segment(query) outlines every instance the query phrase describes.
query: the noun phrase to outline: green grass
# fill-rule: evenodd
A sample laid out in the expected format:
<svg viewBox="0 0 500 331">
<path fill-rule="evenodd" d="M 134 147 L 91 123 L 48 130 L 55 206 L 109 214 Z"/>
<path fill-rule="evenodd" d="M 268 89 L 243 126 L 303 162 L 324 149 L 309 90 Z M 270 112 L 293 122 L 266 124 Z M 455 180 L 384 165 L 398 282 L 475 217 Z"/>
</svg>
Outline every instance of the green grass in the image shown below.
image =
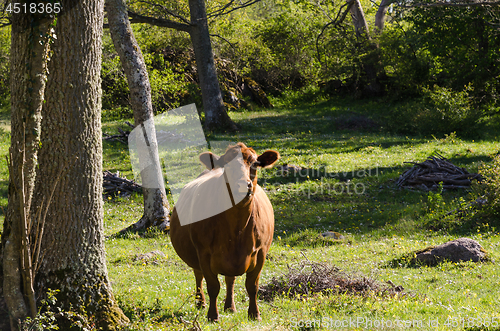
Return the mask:
<svg viewBox="0 0 500 331">
<path fill-rule="evenodd" d="M 293 164 L 306 169 L 297 176 L 283 176 L 275 169 L 264 169 L 259 172 L 259 182 L 267 191 L 275 210 L 276 226 L 274 240 L 260 282 L 264 284 L 288 271 L 289 267 L 307 258 L 312 261 L 330 263 L 349 273 L 372 277 L 381 282 L 390 282 L 403 286 L 406 296 L 393 297 L 342 295 L 316 295 L 300 301 L 281 295 L 272 302 L 259 302 L 263 322 L 256 322 L 247 320 L 248 299 L 244 287 L 244 277 L 237 277 L 235 293 L 238 311 L 233 314 L 221 312 L 221 321 L 213 325 L 205 321 L 206 310 L 199 311 L 194 306 L 194 275 L 172 248 L 168 235 L 154 232 L 107 239 L 106 244 L 109 274 L 117 300 L 131 320 L 130 330 L 174 330 L 198 323 L 203 330 L 289 330 L 301 326 L 303 330 L 313 328 L 299 322 L 326 319 L 333 321 L 362 320 L 423 323 L 421 329 L 446 330 L 478 325 L 483 320 L 500 322 L 499 278 L 500 268 L 496 262 L 500 257 L 500 221 L 490 221 L 488 226 L 475 222 L 461 224 L 459 220 L 447 218 L 436 222 L 436 217 L 471 199 L 467 191 L 446 191 L 442 193 L 442 203 L 435 205 L 429 193 L 396 189 L 395 181 L 408 165 L 403 162 L 420 161 L 437 152 L 469 171 L 476 173 L 481 162 L 489 162 L 500 149 L 495 128 L 488 131 L 482 139 L 468 140 L 452 137 L 419 137 L 388 134 L 383 129 L 369 126 L 350 130 L 338 125 L 337 120 L 354 112 L 380 122 L 387 106 L 381 103 L 343 100 L 310 104 L 287 105 L 270 110 L 230 113 L 231 117 L 243 127 L 237 134 L 210 134 L 208 140 L 242 141 L 260 153 L 270 148 L 280 152 L 281 158 L 276 165 Z M 414 251 L 461 237 L 476 239 L 489 253 L 492 263 L 443 263 L 435 267 L 391 264 Z M 142 214 L 142 195 L 105 202 L 105 231 L 108 236 L 138 220 Z M 104 142 L 104 169 L 132 176 L 127 147 L 123 144 Z M 136 259 L 136 255 L 160 249 L 165 254 L 146 262 Z M 338 231 L 347 238 L 341 241 L 324 239 L 319 235 L 326 230 Z M 106 122 L 103 130 L 113 134 L 122 121 Z M 219 297 L 219 310 L 223 307 L 225 289 L 220 276 L 222 287 Z M 1 183 L 6 183 L 7 173 L 0 165 Z M 8 149 L 7 139 L 0 146 L 4 155 Z M 7 206 L 3 190 L 1 204 Z M 350 325 L 342 329 L 364 329 Z M 407 329 L 393 326 L 384 329 Z M 438 324 L 435 329 L 428 326 Z"/>
</svg>

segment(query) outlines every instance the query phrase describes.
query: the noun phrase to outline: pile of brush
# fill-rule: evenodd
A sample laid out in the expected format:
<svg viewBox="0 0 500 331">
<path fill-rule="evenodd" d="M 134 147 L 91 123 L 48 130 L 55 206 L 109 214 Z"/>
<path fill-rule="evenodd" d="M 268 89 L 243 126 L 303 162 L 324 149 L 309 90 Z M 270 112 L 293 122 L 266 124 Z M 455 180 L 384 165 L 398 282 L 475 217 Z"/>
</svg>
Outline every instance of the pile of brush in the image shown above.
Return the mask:
<svg viewBox="0 0 500 331">
<path fill-rule="evenodd" d="M 400 188 L 415 188 L 422 189 L 427 191 L 431 190 L 435 190 L 439 187 L 439 183 L 442 183 L 443 189 L 455 189 L 468 188 L 472 184 L 472 180 L 476 180 L 480 181 L 482 178 L 480 174 L 469 173 L 468 171 L 463 168 L 454 165 L 441 155 L 436 152 L 436 156 L 430 156 L 423 163 L 409 162 L 404 162 L 407 163 L 414 164 L 414 166 L 403 173 L 399 178 L 396 183 Z"/>
<path fill-rule="evenodd" d="M 288 272 L 277 278 L 275 277 L 266 285 L 260 286 L 259 293 L 259 298 L 266 301 L 271 301 L 277 296 L 282 295 L 299 300 L 304 298 L 313 296 L 319 293 L 327 294 L 351 294 L 365 296 L 369 296 L 373 295 L 384 296 L 407 295 L 402 286 L 396 286 L 390 281 L 383 283 L 372 278 L 359 275 L 349 274 L 330 264 L 318 262 L 313 262 L 308 260 L 299 262 L 298 264 L 288 268 Z"/>
<path fill-rule="evenodd" d="M 124 177 L 120 177 L 118 171 L 115 175 L 109 171 L 103 171 L 103 193 L 104 197 L 114 197 L 118 196 L 123 197 L 130 196 L 134 192 L 142 192 L 142 187 L 138 184 L 133 181 L 128 179 Z"/>
</svg>

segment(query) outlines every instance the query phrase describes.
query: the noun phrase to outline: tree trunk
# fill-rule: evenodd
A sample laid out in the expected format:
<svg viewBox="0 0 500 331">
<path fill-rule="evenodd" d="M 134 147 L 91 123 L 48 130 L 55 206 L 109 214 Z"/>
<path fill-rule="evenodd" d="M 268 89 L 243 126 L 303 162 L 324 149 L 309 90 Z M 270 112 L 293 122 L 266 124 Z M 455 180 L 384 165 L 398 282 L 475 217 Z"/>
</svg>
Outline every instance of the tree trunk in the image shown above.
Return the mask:
<svg viewBox="0 0 500 331">
<path fill-rule="evenodd" d="M 151 163 L 148 167 L 141 167 L 141 173 L 144 204 L 144 214 L 139 221 L 122 231 L 133 231 L 142 230 L 154 226 L 164 230 L 169 228 L 169 206 L 165 191 L 164 183 L 158 153 L 151 96 L 151 89 L 144 59 L 139 46 L 133 34 L 128 17 L 126 5 L 124 0 L 106 0 L 106 8 L 108 15 L 109 28 L 114 45 L 119 56 L 127 78 L 130 91 L 130 100 L 134 115 L 135 127 L 142 125 L 148 120 L 148 140 L 152 148 L 149 149 L 152 155 L 148 153 L 139 153 L 139 157 L 142 157 L 141 163 Z M 152 181 L 152 185 L 147 184 Z"/>
<path fill-rule="evenodd" d="M 50 72 L 46 90 L 46 102 L 43 107 L 41 146 L 39 153 L 39 164 L 35 186 L 34 201 L 38 206 L 50 193 L 50 181 L 58 177 L 62 167 L 66 169 L 59 180 L 48 211 L 42 243 L 43 258 L 36 280 L 38 292 L 43 294 L 49 289 L 59 289 L 57 304 L 64 310 L 73 310 L 93 317 L 97 326 L 107 330 L 114 330 L 128 321 L 114 300 L 106 267 L 103 228 L 101 111 L 101 82 L 100 75 L 104 0 L 61 0 L 61 7 L 66 9 L 58 16 L 56 30 L 57 39 L 52 46 L 53 54 L 48 66 Z M 61 330 L 70 330 L 70 322 L 61 317 L 58 322 Z"/>
<path fill-rule="evenodd" d="M 205 129 L 209 131 L 216 130 L 228 130 L 232 131 L 237 130 L 237 126 L 228 116 L 223 102 L 216 70 L 209 32 L 205 5 L 204 0 L 189 0 L 190 15 L 192 27 L 190 33 L 196 60 L 199 80 L 202 95 L 203 107 L 205 114 Z"/>
<path fill-rule="evenodd" d="M 11 59 L 11 145 L 10 150 L 11 162 L 14 166 L 9 175 L 9 189 L 8 204 L 2 236 L 3 269 L 3 292 L 9 312 L 12 330 L 18 330 L 18 323 L 29 315 L 33 316 L 36 312 L 30 311 L 25 301 L 21 286 L 21 239 L 22 235 L 21 228 L 22 218 L 20 205 L 22 198 L 25 215 L 29 215 L 31 210 L 31 201 L 35 183 L 37 151 L 40 139 L 40 125 L 46 78 L 46 71 L 49 43 L 47 39 L 51 38 L 50 25 L 54 20 L 53 16 L 46 16 L 21 13 L 12 15 L 11 48 Z M 24 179 L 24 187 L 21 187 L 21 166 Z M 20 3 L 28 3 L 26 0 Z"/>
<path fill-rule="evenodd" d="M 354 4 L 351 8 L 350 11 L 353 22 L 355 29 L 357 38 L 361 40 L 364 39 L 370 41 L 371 39 L 367 22 L 364 13 L 362 6 L 359 0 L 354 0 Z"/>
<path fill-rule="evenodd" d="M 385 18 L 386 17 L 387 9 L 391 4 L 395 2 L 395 0 L 382 0 L 375 16 L 375 26 L 377 30 L 378 34 L 382 32 L 384 28 Z"/>
<path fill-rule="evenodd" d="M 378 50 L 378 46 L 372 42 L 372 40 L 368 26 L 360 0 L 354 0 L 354 4 L 351 8 L 350 11 L 353 22 L 355 28 L 356 36 L 359 42 L 359 47 L 367 52 L 362 61 L 363 68 L 366 75 L 367 84 L 364 90 L 364 93 L 370 96 L 382 94 L 383 88 L 378 79 L 378 74 L 381 68 L 380 57 Z"/>
</svg>

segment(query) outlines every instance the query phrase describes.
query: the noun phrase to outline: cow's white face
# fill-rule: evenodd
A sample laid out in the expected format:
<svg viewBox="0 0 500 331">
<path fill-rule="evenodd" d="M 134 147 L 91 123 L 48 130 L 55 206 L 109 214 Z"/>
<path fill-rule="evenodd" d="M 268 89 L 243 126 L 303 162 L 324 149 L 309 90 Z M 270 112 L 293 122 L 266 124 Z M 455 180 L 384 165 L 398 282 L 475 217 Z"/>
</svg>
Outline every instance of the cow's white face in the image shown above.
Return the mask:
<svg viewBox="0 0 500 331">
<path fill-rule="evenodd" d="M 241 150 L 232 160 L 224 165 L 225 178 L 228 184 L 229 184 L 235 200 L 237 200 L 236 194 L 238 196 L 250 194 L 253 190 L 253 184 L 250 178 L 250 166 L 243 158 Z"/>
<path fill-rule="evenodd" d="M 220 168 L 224 168 L 224 178 L 229 187 L 235 204 L 237 204 L 246 197 L 252 195 L 255 191 L 257 183 L 257 167 L 271 167 L 279 158 L 279 154 L 275 151 L 265 151 L 262 155 L 258 156 L 252 148 L 248 148 L 242 142 L 228 148 L 225 154 L 220 157 L 210 152 L 200 154 L 200 161 L 210 170 Z"/>
</svg>

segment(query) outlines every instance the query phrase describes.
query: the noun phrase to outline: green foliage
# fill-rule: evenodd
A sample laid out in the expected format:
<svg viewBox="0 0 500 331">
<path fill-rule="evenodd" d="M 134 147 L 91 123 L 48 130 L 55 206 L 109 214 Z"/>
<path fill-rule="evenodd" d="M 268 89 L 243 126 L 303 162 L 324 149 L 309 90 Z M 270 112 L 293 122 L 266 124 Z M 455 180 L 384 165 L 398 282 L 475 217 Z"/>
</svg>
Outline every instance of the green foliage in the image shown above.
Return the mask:
<svg viewBox="0 0 500 331">
<path fill-rule="evenodd" d="M 451 132 L 455 132 L 460 136 L 475 136 L 478 132 L 478 122 L 482 114 L 480 110 L 475 107 L 473 102 L 471 102 L 470 94 L 473 89 L 470 85 L 465 87 L 462 91 L 456 92 L 449 88 L 434 85 L 431 89 L 425 87 L 421 89 L 422 97 L 400 102 L 386 115 L 387 126 L 392 131 L 405 134 L 443 134 Z"/>
<path fill-rule="evenodd" d="M 64 320 L 70 321 L 71 327 L 83 331 L 93 331 L 97 330 L 93 318 L 88 316 L 85 310 L 85 306 L 80 305 L 77 309 L 78 312 L 72 310 L 64 311 L 59 307 L 57 305 L 57 296 L 60 290 L 55 290 L 49 289 L 44 299 L 40 300 L 40 304 L 39 312 L 33 320 L 29 316 L 20 326 L 21 331 L 36 331 L 57 330 L 61 330 L 58 324 L 59 321 Z"/>
<path fill-rule="evenodd" d="M 189 95 L 190 84 L 183 78 L 184 69 L 181 67 L 176 67 L 176 63 L 172 63 L 165 61 L 163 52 L 166 45 L 165 40 L 158 38 L 152 38 L 147 43 L 143 34 L 143 29 L 139 29 L 138 37 L 138 42 L 145 45 L 145 49 L 149 52 L 143 52 L 143 56 L 147 67 L 149 79 L 151 87 L 151 95 L 154 113 L 160 113 L 179 106 L 181 102 L 186 102 Z M 111 40 L 108 35 L 104 40 L 104 52 L 102 68 L 103 108 L 106 112 L 106 118 L 110 119 L 125 118 L 130 117 L 134 114 L 130 108 L 128 83 L 119 58 L 111 45 Z"/>
<path fill-rule="evenodd" d="M 475 186 L 475 197 L 485 204 L 481 207 L 481 214 L 497 222 L 497 224 L 500 214 L 500 154 L 497 154 L 494 158 L 491 163 L 484 163 L 480 168 L 480 173 L 483 177 L 483 181 Z"/>
<path fill-rule="evenodd" d="M 150 53 L 144 55 L 148 71 L 151 88 L 151 96 L 155 112 L 163 112 L 180 106 L 181 95 L 187 93 L 185 90 L 187 84 L 183 81 L 183 77 L 179 74 L 174 73 L 171 67 L 168 66 L 165 62 L 162 54 L 156 53 Z"/>
<path fill-rule="evenodd" d="M 418 86 L 436 84 L 450 89 L 454 91 L 461 91 L 463 87 L 472 84 L 474 88 L 470 95 L 475 101 L 483 106 L 494 105 L 497 101 L 499 84 L 497 79 L 500 74 L 500 67 L 498 60 L 500 53 L 500 41 L 496 27 L 490 22 L 498 22 L 498 16 L 500 9 L 496 7 L 435 6 L 431 7 L 419 6 L 404 13 L 402 22 L 395 26 L 399 31 L 385 37 L 392 39 L 385 50 L 391 53 L 398 64 L 394 66 L 396 72 L 403 76 L 397 82 L 404 82 L 405 78 L 411 78 L 410 83 Z"/>
<path fill-rule="evenodd" d="M 265 20 L 260 24 L 255 32 L 262 42 L 263 46 L 268 48 L 274 60 L 274 66 L 271 62 L 269 68 L 264 67 L 260 64 L 255 63 L 254 65 L 259 66 L 263 69 L 267 69 L 268 78 L 265 79 L 276 86 L 298 88 L 304 86 L 307 80 L 316 77 L 315 71 L 320 66 L 316 59 L 315 39 L 320 28 L 320 23 L 315 16 L 317 13 L 315 9 L 305 11 L 303 6 L 296 5 L 291 2 L 289 2 L 282 12 L 276 14 Z"/>
<path fill-rule="evenodd" d="M 119 57 L 115 54 L 105 54 L 102 65 L 101 75 L 102 79 L 102 88 L 103 92 L 102 99 L 102 107 L 107 110 L 126 107 L 129 107 L 129 91 L 127 79 L 123 71 Z"/>
<path fill-rule="evenodd" d="M 445 207 L 445 203 L 442 195 L 443 189 L 443 183 L 439 182 L 438 188 L 437 192 L 429 191 L 428 195 L 427 196 L 427 209 L 430 211 L 440 211 Z"/>
<path fill-rule="evenodd" d="M 57 300 L 56 296 L 59 291 L 49 289 L 47 293 L 45 298 L 40 301 L 41 305 L 38 313 L 34 319 L 29 317 L 21 324 L 20 329 L 23 331 L 36 331 L 55 330 L 59 330 L 56 321 L 57 309 L 54 309 Z"/>
<path fill-rule="evenodd" d="M 216 38 L 212 39 L 217 45 L 216 49 L 223 57 L 230 58 L 242 74 L 249 75 L 256 81 L 266 88 L 266 92 L 277 93 L 288 88 L 298 89 L 317 81 L 319 77 L 321 66 L 317 59 L 316 46 L 316 38 L 325 21 L 318 8 L 308 1 L 294 1 L 284 0 L 275 2 L 264 1 L 245 11 L 240 11 L 214 22 L 214 30 L 229 40 L 233 44 L 222 43 Z"/>
<path fill-rule="evenodd" d="M 0 105 L 4 105 L 8 102 L 10 94 L 10 65 L 9 61 L 10 55 L 10 27 L 5 27 L 0 30 Z"/>
</svg>

